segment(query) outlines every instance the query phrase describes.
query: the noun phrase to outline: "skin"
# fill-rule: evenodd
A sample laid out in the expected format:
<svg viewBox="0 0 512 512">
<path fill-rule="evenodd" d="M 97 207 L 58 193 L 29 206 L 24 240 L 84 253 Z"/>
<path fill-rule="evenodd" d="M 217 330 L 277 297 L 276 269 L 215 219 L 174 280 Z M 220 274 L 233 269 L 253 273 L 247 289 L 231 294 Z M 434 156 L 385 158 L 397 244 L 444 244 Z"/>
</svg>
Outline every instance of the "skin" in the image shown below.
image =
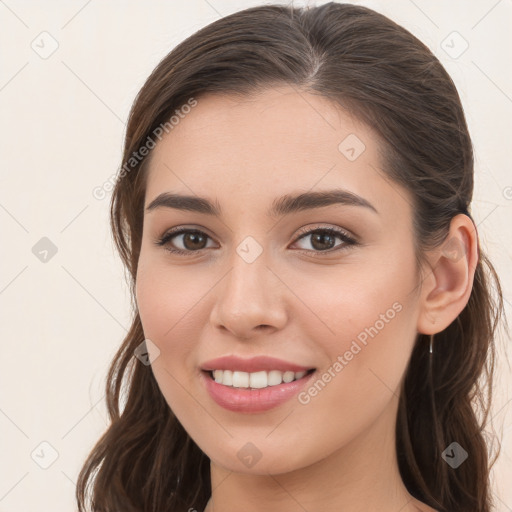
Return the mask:
<svg viewBox="0 0 512 512">
<path fill-rule="evenodd" d="M 325 98 L 283 86 L 241 99 L 224 95 L 206 95 L 153 150 L 147 183 L 145 207 L 162 192 L 182 193 L 217 200 L 224 214 L 220 217 L 162 207 L 146 212 L 136 286 L 136 296 L 144 332 L 160 351 L 151 367 L 165 399 L 191 437 L 211 460 L 212 494 L 206 512 L 257 511 L 378 511 L 383 512 L 434 511 L 408 494 L 399 474 L 395 452 L 395 425 L 399 390 L 417 334 L 440 332 L 454 320 L 469 300 L 477 258 L 477 236 L 472 220 L 461 214 L 453 219 L 450 227 L 451 253 L 440 247 L 427 255 L 429 264 L 418 273 L 414 256 L 410 194 L 383 174 L 377 135 Z M 306 406 L 294 398 L 272 410 L 263 413 L 243 414 L 222 409 L 210 398 L 198 377 L 200 365 L 209 359 L 225 355 L 269 355 L 316 369 L 321 376 L 366 328 L 371 326 L 397 302 L 402 308 Z M 378 212 L 359 206 L 333 205 L 270 219 L 266 213 L 274 200 L 284 194 L 344 188 L 368 200 Z M 339 227 L 360 242 L 326 254 L 309 235 L 299 240 L 298 229 L 305 228 Z M 208 236 L 198 252 L 194 243 L 178 234 L 168 245 L 190 251 L 190 255 L 174 255 L 154 242 L 176 225 L 199 229 Z M 351 133 L 365 144 L 365 150 L 352 162 L 337 147 Z M 262 253 L 250 264 L 235 249 L 249 235 L 262 247 Z M 262 457 L 249 469 L 236 454 L 250 441 Z M 345 245 L 335 236 L 330 247 Z"/>
</svg>

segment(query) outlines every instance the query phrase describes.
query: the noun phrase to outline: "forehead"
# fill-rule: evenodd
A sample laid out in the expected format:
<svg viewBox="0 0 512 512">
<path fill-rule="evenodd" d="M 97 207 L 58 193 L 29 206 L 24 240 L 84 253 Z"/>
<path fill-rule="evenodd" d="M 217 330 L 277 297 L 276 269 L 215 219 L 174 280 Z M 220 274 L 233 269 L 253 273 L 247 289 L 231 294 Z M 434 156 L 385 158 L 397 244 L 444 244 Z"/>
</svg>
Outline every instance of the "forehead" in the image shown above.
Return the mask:
<svg viewBox="0 0 512 512">
<path fill-rule="evenodd" d="M 392 184 L 382 171 L 379 140 L 372 130 L 325 97 L 283 86 L 278 88 L 268 89 L 247 97 L 213 94 L 201 96 L 187 114 L 182 114 L 179 121 L 157 144 L 151 157 L 147 183 L 146 204 L 163 190 L 218 198 L 221 203 L 233 200 L 254 202 L 256 198 L 263 209 L 277 196 L 297 191 L 343 188 L 367 198 L 378 208 L 396 203 L 398 185 Z"/>
</svg>

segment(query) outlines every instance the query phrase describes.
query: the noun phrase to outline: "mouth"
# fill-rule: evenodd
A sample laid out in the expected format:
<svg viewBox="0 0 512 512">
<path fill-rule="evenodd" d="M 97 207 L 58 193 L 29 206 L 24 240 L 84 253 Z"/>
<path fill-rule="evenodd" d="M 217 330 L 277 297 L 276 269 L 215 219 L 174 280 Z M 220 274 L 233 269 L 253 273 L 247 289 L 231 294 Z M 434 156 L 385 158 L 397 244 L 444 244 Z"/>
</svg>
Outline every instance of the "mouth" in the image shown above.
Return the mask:
<svg viewBox="0 0 512 512">
<path fill-rule="evenodd" d="M 221 385 L 233 388 L 254 390 L 258 390 L 290 383 L 305 378 L 315 371 L 315 368 L 296 372 L 289 370 L 284 371 L 278 370 L 247 372 L 239 370 L 216 369 L 214 370 L 202 370 L 211 381 L 212 380 Z"/>
<path fill-rule="evenodd" d="M 245 358 L 233 355 L 227 355 L 203 363 L 200 367 L 201 380 L 209 397 L 218 405 L 227 410 L 240 413 L 262 413 L 279 406 L 290 400 L 300 392 L 313 377 L 316 369 L 293 362 L 264 355 Z"/>
<path fill-rule="evenodd" d="M 205 390 L 212 400 L 219 406 L 231 412 L 249 414 L 264 413 L 282 405 L 298 395 L 309 383 L 316 373 L 315 369 L 302 370 L 298 372 L 274 370 L 267 371 L 263 370 L 252 372 L 216 369 L 217 370 L 203 370 L 199 373 Z"/>
</svg>

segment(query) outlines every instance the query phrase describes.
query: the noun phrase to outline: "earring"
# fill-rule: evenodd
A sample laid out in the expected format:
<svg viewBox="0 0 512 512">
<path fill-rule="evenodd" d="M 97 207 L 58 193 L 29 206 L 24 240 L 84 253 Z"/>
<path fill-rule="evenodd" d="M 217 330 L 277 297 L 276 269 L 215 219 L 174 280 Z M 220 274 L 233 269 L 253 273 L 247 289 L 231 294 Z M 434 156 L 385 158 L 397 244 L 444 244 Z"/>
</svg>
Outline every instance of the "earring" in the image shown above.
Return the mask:
<svg viewBox="0 0 512 512">
<path fill-rule="evenodd" d="M 430 335 L 430 345 L 429 350 L 430 354 L 433 354 L 433 343 L 434 335 Z"/>
</svg>

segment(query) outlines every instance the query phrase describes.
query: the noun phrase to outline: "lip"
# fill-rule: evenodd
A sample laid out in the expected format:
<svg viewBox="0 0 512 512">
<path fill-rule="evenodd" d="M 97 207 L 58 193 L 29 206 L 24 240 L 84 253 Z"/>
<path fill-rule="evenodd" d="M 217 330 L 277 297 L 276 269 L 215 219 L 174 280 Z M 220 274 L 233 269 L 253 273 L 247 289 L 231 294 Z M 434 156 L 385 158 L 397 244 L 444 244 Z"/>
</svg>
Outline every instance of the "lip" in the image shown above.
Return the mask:
<svg viewBox="0 0 512 512">
<path fill-rule="evenodd" d="M 311 370 L 313 367 L 306 367 L 283 360 L 267 356 L 258 356 L 246 359 L 231 355 L 232 356 L 225 356 L 210 360 L 201 365 L 201 369 L 206 371 L 221 370 L 242 371 L 250 373 L 260 371 L 269 371 L 273 370 L 298 372 Z"/>
<path fill-rule="evenodd" d="M 307 374 L 300 379 L 291 382 L 259 389 L 236 388 L 219 384 L 212 379 L 208 371 L 201 371 L 200 376 L 201 380 L 210 396 L 218 405 L 230 411 L 241 413 L 257 413 L 267 411 L 279 406 L 294 397 L 305 387 L 312 377 L 316 374 L 316 370 Z"/>
</svg>

